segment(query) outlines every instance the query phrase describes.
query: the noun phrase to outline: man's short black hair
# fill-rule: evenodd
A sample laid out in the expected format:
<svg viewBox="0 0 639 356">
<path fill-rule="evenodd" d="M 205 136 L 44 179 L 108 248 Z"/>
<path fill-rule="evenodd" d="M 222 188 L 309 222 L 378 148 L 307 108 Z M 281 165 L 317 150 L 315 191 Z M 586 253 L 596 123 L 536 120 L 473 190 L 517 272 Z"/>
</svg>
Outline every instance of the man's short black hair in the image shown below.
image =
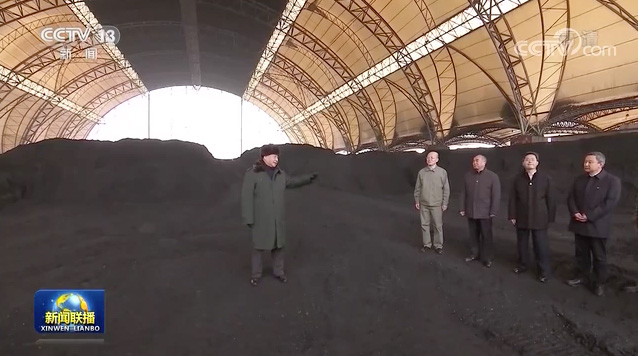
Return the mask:
<svg viewBox="0 0 639 356">
<path fill-rule="evenodd" d="M 526 156 L 531 155 L 535 156 L 536 160 L 539 161 L 539 154 L 537 152 L 531 151 L 529 151 L 525 153 L 523 157 L 525 159 Z"/>
</svg>

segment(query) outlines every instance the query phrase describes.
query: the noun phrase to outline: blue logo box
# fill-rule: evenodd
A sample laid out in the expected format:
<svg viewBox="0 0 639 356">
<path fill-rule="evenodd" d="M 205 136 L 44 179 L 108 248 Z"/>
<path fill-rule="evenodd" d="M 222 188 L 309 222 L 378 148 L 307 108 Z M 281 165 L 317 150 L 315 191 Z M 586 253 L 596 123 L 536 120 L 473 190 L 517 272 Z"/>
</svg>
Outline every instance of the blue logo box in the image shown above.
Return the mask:
<svg viewBox="0 0 639 356">
<path fill-rule="evenodd" d="M 105 307 L 104 290 L 60 289 L 43 289 L 35 292 L 34 297 L 34 327 L 36 332 L 45 334 L 56 333 L 79 333 L 100 334 L 104 333 L 104 315 Z"/>
</svg>

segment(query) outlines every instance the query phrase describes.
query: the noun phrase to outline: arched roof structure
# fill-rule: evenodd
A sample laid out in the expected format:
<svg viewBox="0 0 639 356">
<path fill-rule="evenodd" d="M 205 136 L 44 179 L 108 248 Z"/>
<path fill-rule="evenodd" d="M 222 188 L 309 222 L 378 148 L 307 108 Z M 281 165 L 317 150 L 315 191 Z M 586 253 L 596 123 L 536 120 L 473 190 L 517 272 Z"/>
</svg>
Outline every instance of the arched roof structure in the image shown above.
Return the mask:
<svg viewBox="0 0 639 356">
<path fill-rule="evenodd" d="M 107 0 L 0 0 L 0 146 L 3 152 L 16 146 L 54 137 L 85 138 L 100 119 L 119 103 L 149 90 L 176 85 L 208 86 L 234 93 L 257 105 L 277 121 L 292 142 L 350 151 L 369 149 L 398 150 L 422 145 L 446 145 L 464 142 L 481 142 L 502 145 L 526 137 L 554 133 L 586 133 L 615 130 L 637 123 L 637 3 L 633 0 L 202 0 L 133 0 L 122 2 Z M 41 29 L 49 27 L 86 28 L 98 35 L 102 26 L 115 26 L 121 35 L 117 44 L 105 43 L 96 35 L 85 41 L 53 42 L 42 40 Z M 87 58 L 87 49 L 96 57 Z"/>
</svg>

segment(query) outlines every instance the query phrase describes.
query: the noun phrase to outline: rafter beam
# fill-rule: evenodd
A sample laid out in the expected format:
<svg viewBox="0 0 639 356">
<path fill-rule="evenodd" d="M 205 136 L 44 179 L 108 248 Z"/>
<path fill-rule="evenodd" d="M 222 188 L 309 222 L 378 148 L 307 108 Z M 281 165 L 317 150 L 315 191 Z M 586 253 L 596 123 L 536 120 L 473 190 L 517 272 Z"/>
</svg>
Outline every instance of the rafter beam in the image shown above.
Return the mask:
<svg viewBox="0 0 639 356">
<path fill-rule="evenodd" d="M 56 94 L 62 96 L 65 100 L 86 86 L 105 77 L 118 72 L 121 70 L 117 64 L 111 61 L 108 61 L 100 65 L 91 68 L 73 78 L 56 91 Z M 52 113 L 57 107 L 51 102 L 47 101 L 41 105 L 33 116 L 28 119 L 27 127 L 22 135 L 20 143 L 31 143 L 36 141 L 35 136 L 47 122 L 51 121 L 52 117 Z"/>
<path fill-rule="evenodd" d="M 293 117 L 291 125 L 294 125 L 306 119 L 315 113 L 323 110 L 337 102 L 388 76 L 403 67 L 426 56 L 478 28 L 484 25 L 474 7 L 470 6 L 458 13 L 449 20 L 436 27 L 359 75 L 353 78 L 346 83 L 315 103 L 299 114 Z M 525 4 L 531 0 L 494 0 L 492 7 L 499 7 L 499 11 L 492 9 L 489 13 L 493 14 L 491 21 Z M 410 57 L 411 61 L 406 61 L 402 59 Z"/>
<path fill-rule="evenodd" d="M 268 87 L 279 95 L 299 111 L 304 108 L 303 102 L 293 93 L 276 79 L 267 73 L 263 76 L 262 84 Z M 328 148 L 326 137 L 318 121 L 315 117 L 306 122 L 309 124 L 307 126 L 316 137 L 319 143 L 321 148 Z"/>
<path fill-rule="evenodd" d="M 92 113 L 97 116 L 95 112 L 99 111 L 101 107 L 119 96 L 132 92 L 139 91 L 139 87 L 130 81 L 124 81 L 113 86 L 101 92 L 89 100 L 89 101 L 84 107 L 85 110 Z M 73 138 L 77 130 L 85 121 L 80 115 L 74 113 L 53 137 L 58 137 Z"/>
<path fill-rule="evenodd" d="M 5 67 L 0 65 L 0 81 L 5 83 L 10 86 L 33 95 L 44 100 L 49 101 L 59 107 L 78 115 L 80 115 L 90 121 L 99 122 L 100 118 L 96 115 L 86 111 L 79 105 L 66 99 L 62 96 L 32 81 L 20 74 L 16 73 Z"/>
<path fill-rule="evenodd" d="M 319 100 L 327 94 L 326 92 L 313 77 L 295 63 L 278 53 L 274 58 L 272 63 L 274 67 L 285 73 L 306 90 Z M 324 113 L 327 118 L 333 123 L 341 135 L 346 147 L 345 148 L 349 151 L 353 150 L 357 144 L 358 139 L 352 138 L 352 127 L 343 115 L 339 108 L 342 104 L 336 104 L 326 109 Z"/>
<path fill-rule="evenodd" d="M 197 11 L 197 0 L 180 0 L 182 21 L 187 52 L 188 54 L 192 85 L 197 88 L 201 87 L 202 81 L 200 62 L 200 56 Z"/>
<path fill-rule="evenodd" d="M 416 107 L 421 117 L 428 127 L 429 140 L 434 141 L 438 137 L 443 139 L 443 133 L 439 119 L 439 115 L 433 99 L 432 94 L 420 69 L 415 61 L 410 58 L 409 53 L 401 51 L 406 45 L 399 36 L 382 16 L 369 4 L 361 0 L 336 0 L 336 3 L 346 10 L 374 35 L 390 55 L 397 53 L 396 60 L 401 64 L 400 69 L 405 76 L 412 90 L 412 95 L 416 98 L 412 102 L 417 104 Z"/>
<path fill-rule="evenodd" d="M 505 71 L 512 94 L 514 106 L 513 110 L 521 131 L 527 133 L 529 129 L 530 116 L 536 115 L 533 99 L 534 92 L 531 85 L 524 61 L 520 54 L 516 51 L 514 35 L 512 29 L 503 15 L 502 10 L 499 6 L 494 6 L 497 0 L 467 0 L 477 13 L 494 46 L 500 61 Z"/>
<path fill-rule="evenodd" d="M 87 29 L 90 29 L 93 36 L 97 36 L 103 28 L 94 15 L 87 6 L 84 1 L 72 0 L 65 0 L 65 2 Z M 147 90 L 135 71 L 132 68 L 129 62 L 124 57 L 115 44 L 111 43 L 104 43 L 102 46 L 114 62 L 118 63 L 132 83 L 142 90 L 145 93 Z"/>
<path fill-rule="evenodd" d="M 573 105 L 566 107 L 564 111 L 544 122 L 541 128 L 543 133 L 548 128 L 558 122 L 583 122 L 583 121 L 587 122 L 596 119 L 596 118 L 620 112 L 627 111 L 638 108 L 638 96 L 619 99 L 603 102 L 581 105 Z"/>
<path fill-rule="evenodd" d="M 352 85 L 358 85 L 360 84 L 349 80 L 356 76 L 352 70 L 328 45 L 324 43 L 317 37 L 301 26 L 294 24 L 290 34 L 291 38 L 301 45 L 305 47 L 319 59 L 327 64 L 344 82 L 348 82 Z M 354 87 L 351 91 L 355 98 L 352 102 L 355 106 L 355 108 L 364 118 L 370 126 L 374 133 L 377 144 L 382 147 L 386 144 L 387 138 L 382 130 L 381 124 L 373 103 L 368 93 L 362 87 L 358 87 L 356 91 Z M 296 126 L 301 120 L 296 122 L 289 120 L 283 129 Z M 334 104 L 334 102 L 322 108 L 325 109 Z M 297 116 L 303 114 L 306 110 L 296 115 Z M 327 99 L 325 97 L 321 100 Z M 308 119 L 309 116 L 304 119 Z"/>
<path fill-rule="evenodd" d="M 248 85 L 243 95 L 245 99 L 251 96 L 265 73 L 278 50 L 282 42 L 288 33 L 306 3 L 306 0 L 289 0 L 284 10 L 281 18 L 276 26 L 274 31 L 252 75 Z"/>
<path fill-rule="evenodd" d="M 636 30 L 638 29 L 638 19 L 634 16 L 615 0 L 596 0 L 600 3 L 616 14 L 629 24 Z"/>
</svg>

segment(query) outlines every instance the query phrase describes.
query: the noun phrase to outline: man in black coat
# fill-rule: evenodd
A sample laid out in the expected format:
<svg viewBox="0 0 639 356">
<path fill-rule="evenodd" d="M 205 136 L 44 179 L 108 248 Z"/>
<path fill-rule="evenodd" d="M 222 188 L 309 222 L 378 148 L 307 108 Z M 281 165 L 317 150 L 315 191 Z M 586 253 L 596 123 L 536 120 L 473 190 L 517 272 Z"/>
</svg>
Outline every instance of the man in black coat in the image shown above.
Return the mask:
<svg viewBox="0 0 639 356">
<path fill-rule="evenodd" d="M 493 219 L 497 214 L 499 210 L 501 194 L 500 181 L 498 175 L 486 168 L 487 158 L 482 155 L 478 155 L 473 158 L 472 164 L 473 169 L 464 176 L 464 186 L 461 191 L 461 202 L 460 215 L 468 218 L 469 234 L 469 238 L 471 250 L 471 255 L 464 260 L 468 262 L 480 259 L 487 268 L 491 268 L 494 255 L 493 246 Z"/>
<path fill-rule="evenodd" d="M 546 282 L 551 273 L 549 248 L 547 230 L 550 222 L 554 222 L 556 211 L 555 193 L 551 177 L 537 170 L 539 162 L 539 155 L 534 152 L 527 152 L 522 161 L 523 171 L 514 177 L 511 192 L 509 197 L 508 218 L 517 229 L 518 265 L 513 271 L 518 274 L 525 272 L 527 268 L 529 236 L 532 235 L 533 247 L 536 259 L 538 278 L 541 283 Z"/>
<path fill-rule="evenodd" d="M 589 281 L 592 282 L 594 293 L 599 296 L 604 295 L 604 287 L 607 277 L 606 254 L 605 245 L 610 232 L 614 209 L 620 200 L 621 190 L 621 183 L 619 178 L 607 172 L 603 169 L 606 159 L 602 152 L 590 152 L 585 156 L 583 166 L 586 173 L 576 178 L 568 196 L 567 203 L 571 218 L 568 229 L 575 234 L 575 252 L 578 269 L 578 275 L 567 283 L 573 287 Z M 595 277 L 591 278 L 591 267 L 594 267 Z"/>
</svg>

